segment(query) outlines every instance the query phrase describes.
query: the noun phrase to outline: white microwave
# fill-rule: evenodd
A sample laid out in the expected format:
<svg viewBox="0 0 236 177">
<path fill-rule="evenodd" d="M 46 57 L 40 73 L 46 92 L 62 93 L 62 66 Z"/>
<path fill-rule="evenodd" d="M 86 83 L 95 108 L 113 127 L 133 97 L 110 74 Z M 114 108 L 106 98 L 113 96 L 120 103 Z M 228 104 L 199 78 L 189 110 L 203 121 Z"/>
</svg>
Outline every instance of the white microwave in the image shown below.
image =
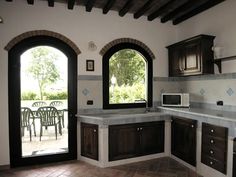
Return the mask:
<svg viewBox="0 0 236 177">
<path fill-rule="evenodd" d="M 189 93 L 162 93 L 161 96 L 161 104 L 162 106 L 171 107 L 188 107 L 190 106 L 189 97 Z"/>
</svg>

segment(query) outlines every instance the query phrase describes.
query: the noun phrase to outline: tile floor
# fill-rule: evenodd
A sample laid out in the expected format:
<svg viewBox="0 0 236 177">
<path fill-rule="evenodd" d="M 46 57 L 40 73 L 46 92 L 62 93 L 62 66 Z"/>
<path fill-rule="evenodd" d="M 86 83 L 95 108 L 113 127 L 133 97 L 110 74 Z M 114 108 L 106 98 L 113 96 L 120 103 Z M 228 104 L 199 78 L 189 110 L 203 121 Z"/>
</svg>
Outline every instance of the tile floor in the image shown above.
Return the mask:
<svg viewBox="0 0 236 177">
<path fill-rule="evenodd" d="M 161 158 L 153 160 L 146 161 L 119 166 L 106 168 L 102 168 L 96 167 L 80 161 L 73 161 L 65 162 L 43 165 L 17 168 L 8 170 L 4 170 L 0 171 L 0 177 L 201 177 L 191 170 L 181 165 L 181 164 L 170 158 L 164 157 L 166 158 Z"/>
</svg>

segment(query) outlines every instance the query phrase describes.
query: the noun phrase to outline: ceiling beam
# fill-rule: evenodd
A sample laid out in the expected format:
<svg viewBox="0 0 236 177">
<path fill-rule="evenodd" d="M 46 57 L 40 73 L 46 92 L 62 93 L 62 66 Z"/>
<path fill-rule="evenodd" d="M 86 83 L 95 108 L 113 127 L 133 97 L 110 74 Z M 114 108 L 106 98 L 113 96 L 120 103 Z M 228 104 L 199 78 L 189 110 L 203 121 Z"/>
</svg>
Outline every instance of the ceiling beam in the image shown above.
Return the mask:
<svg viewBox="0 0 236 177">
<path fill-rule="evenodd" d="M 149 0 L 134 14 L 134 18 L 137 19 L 143 15 L 147 10 L 149 10 L 152 4 L 153 0 Z"/>
<path fill-rule="evenodd" d="M 196 8 L 189 12 L 173 20 L 173 25 L 176 25 L 196 15 L 216 5 L 220 3 L 226 1 L 224 0 L 210 0 L 205 3 Z"/>
<path fill-rule="evenodd" d="M 119 16 L 123 17 L 130 9 L 132 7 L 134 0 L 128 0 L 121 10 L 119 12 Z"/>
<path fill-rule="evenodd" d="M 106 4 L 103 9 L 103 14 L 107 14 L 108 12 L 112 7 L 116 0 L 108 0 Z"/>
<path fill-rule="evenodd" d="M 195 1 L 189 0 L 188 1 L 181 5 L 177 7 L 172 11 L 167 14 L 163 17 L 161 18 L 161 22 L 164 23 L 172 19 L 182 12 L 186 11 L 192 7 L 196 6 L 196 8 L 199 1 L 204 1 L 202 0 Z M 205 1 L 207 0 L 203 0 Z"/>
<path fill-rule="evenodd" d="M 54 7 L 54 0 L 48 0 L 48 6 L 50 7 Z"/>
<path fill-rule="evenodd" d="M 12 2 L 12 0 L 5 0 L 8 2 Z"/>
<path fill-rule="evenodd" d="M 75 0 L 68 0 L 68 9 L 73 9 L 74 8 Z"/>
<path fill-rule="evenodd" d="M 156 10 L 148 16 L 148 20 L 151 21 L 158 17 L 165 12 L 166 12 L 171 5 L 175 0 L 170 0 L 161 6 Z"/>
<path fill-rule="evenodd" d="M 28 4 L 33 5 L 34 4 L 34 0 L 27 0 Z"/>
<path fill-rule="evenodd" d="M 86 10 L 87 12 L 91 12 L 92 9 L 96 0 L 88 0 L 86 4 Z"/>
</svg>

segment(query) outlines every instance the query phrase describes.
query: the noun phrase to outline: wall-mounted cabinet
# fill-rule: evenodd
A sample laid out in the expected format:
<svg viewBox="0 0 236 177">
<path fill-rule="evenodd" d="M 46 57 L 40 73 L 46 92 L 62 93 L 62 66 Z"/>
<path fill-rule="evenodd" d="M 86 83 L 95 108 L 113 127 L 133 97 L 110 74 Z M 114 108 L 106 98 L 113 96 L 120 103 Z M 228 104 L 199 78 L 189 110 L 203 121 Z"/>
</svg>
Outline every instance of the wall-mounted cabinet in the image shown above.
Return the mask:
<svg viewBox="0 0 236 177">
<path fill-rule="evenodd" d="M 168 51 L 169 59 L 169 75 L 170 77 L 177 76 L 187 76 L 192 75 L 209 74 L 213 74 L 214 72 L 214 63 L 213 51 L 212 51 L 214 36 L 205 35 L 201 35 L 194 37 L 177 43 L 167 47 Z"/>
</svg>

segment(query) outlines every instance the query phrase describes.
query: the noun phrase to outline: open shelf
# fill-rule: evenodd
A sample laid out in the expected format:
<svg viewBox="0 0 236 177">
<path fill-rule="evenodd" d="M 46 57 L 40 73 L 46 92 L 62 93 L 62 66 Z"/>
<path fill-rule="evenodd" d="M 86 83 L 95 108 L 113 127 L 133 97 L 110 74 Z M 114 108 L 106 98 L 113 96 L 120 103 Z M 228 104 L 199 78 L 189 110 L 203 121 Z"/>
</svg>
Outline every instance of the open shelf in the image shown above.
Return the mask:
<svg viewBox="0 0 236 177">
<path fill-rule="evenodd" d="M 236 55 L 232 56 L 231 56 L 219 58 L 215 59 L 214 62 L 218 67 L 220 73 L 222 73 L 222 63 L 223 61 L 236 60 Z"/>
</svg>

